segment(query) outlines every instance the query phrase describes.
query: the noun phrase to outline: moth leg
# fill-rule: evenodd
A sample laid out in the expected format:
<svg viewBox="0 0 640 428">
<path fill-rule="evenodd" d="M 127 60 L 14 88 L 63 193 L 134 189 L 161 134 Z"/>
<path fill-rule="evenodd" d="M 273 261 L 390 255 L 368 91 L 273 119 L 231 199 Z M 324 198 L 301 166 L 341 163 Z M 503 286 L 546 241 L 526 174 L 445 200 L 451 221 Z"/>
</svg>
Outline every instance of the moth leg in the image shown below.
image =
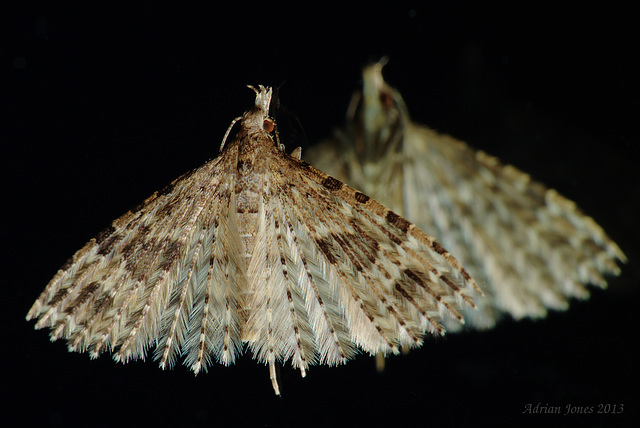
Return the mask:
<svg viewBox="0 0 640 428">
<path fill-rule="evenodd" d="M 277 377 L 275 361 L 271 360 L 269 362 L 269 367 L 270 377 L 272 384 L 272 386 L 276 395 L 280 396 L 280 390 Z"/>
</svg>

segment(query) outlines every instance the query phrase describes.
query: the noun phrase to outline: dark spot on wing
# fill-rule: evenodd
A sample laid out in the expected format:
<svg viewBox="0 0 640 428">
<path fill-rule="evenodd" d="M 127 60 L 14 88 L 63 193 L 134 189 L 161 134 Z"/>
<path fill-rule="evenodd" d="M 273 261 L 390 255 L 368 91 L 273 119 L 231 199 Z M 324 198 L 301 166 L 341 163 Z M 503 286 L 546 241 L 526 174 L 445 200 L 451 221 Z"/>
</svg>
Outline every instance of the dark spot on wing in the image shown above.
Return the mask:
<svg viewBox="0 0 640 428">
<path fill-rule="evenodd" d="M 387 221 L 399 229 L 404 233 L 406 233 L 411 225 L 412 224 L 392 211 L 388 211 L 386 218 Z"/>
<path fill-rule="evenodd" d="M 343 183 L 336 179 L 332 177 L 328 176 L 328 177 L 324 179 L 321 183 L 324 187 L 331 191 L 336 191 L 341 189 L 344 185 Z"/>
<path fill-rule="evenodd" d="M 457 290 L 458 288 L 450 279 L 443 275 L 442 276 L 441 274 L 440 279 L 452 289 Z"/>
<path fill-rule="evenodd" d="M 402 287 L 400 283 L 396 282 L 395 285 L 395 289 L 406 299 L 411 302 L 414 300 L 410 294 Z"/>
<path fill-rule="evenodd" d="M 161 269 L 165 271 L 169 271 L 179 256 L 180 252 L 182 246 L 176 240 L 169 245 L 169 247 L 165 253 L 167 257 L 161 265 Z"/>
<path fill-rule="evenodd" d="M 433 250 L 437 252 L 438 254 L 442 254 L 448 252 L 436 241 L 434 241 L 431 246 Z"/>
<path fill-rule="evenodd" d="M 356 192 L 355 195 L 355 197 L 356 201 L 363 204 L 367 202 L 370 198 L 370 197 L 360 192 Z"/>
<path fill-rule="evenodd" d="M 402 244 L 402 240 L 397 237 L 391 233 L 389 233 L 388 236 L 391 240 L 391 241 L 397 245 L 401 245 Z M 400 263 L 396 261 L 395 263 L 397 264 Z"/>
<path fill-rule="evenodd" d="M 65 309 L 65 313 L 70 314 L 79 306 L 86 302 L 95 292 L 99 288 L 100 284 L 94 281 L 88 285 L 83 288 L 82 289 L 77 297 L 74 302 Z"/>
<path fill-rule="evenodd" d="M 424 289 L 428 289 L 429 288 L 421 278 L 414 272 L 410 269 L 406 269 L 402 272 L 405 274 L 413 281 L 418 284 L 418 285 Z"/>
<path fill-rule="evenodd" d="M 331 251 L 331 246 L 329 242 L 325 239 L 316 239 L 316 242 L 319 248 L 326 257 L 329 262 L 329 263 L 334 264 L 338 261 L 337 260 Z"/>
<path fill-rule="evenodd" d="M 55 306 L 67 296 L 68 292 L 68 288 L 64 288 L 57 291 L 55 295 L 53 297 L 47 304 L 51 306 Z"/>
</svg>

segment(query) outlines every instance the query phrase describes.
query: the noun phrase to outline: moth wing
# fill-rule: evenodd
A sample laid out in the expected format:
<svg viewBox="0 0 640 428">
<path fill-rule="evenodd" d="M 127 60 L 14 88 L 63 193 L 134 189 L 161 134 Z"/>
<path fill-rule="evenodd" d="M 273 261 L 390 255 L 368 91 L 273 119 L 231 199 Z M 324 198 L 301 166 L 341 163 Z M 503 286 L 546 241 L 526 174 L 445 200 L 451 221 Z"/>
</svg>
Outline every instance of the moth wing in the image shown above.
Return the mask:
<svg viewBox="0 0 640 428">
<path fill-rule="evenodd" d="M 241 319 L 237 308 L 242 307 L 240 292 L 242 277 L 235 274 L 242 270 L 242 257 L 237 257 L 239 241 L 231 213 L 234 177 L 232 172 L 233 154 L 228 153 L 182 176 L 115 221 L 97 237 L 91 240 L 60 269 L 28 312 L 27 319 L 37 318 L 36 328 L 52 327 L 52 340 L 63 337 L 68 340 L 70 350 L 90 351 L 94 357 L 106 350 L 113 350 L 115 359 L 123 361 L 143 357 L 148 347 L 157 343 L 156 355 L 163 367 L 172 365 L 177 352 L 185 353 L 189 364 L 197 371 L 204 366 L 211 353 L 228 364 L 241 346 L 239 335 Z M 222 244 L 227 253 L 221 263 Z M 210 285 L 215 281 L 224 285 L 217 288 Z M 221 296 L 214 290 L 224 290 Z"/>
<path fill-rule="evenodd" d="M 297 287 L 298 302 L 292 306 L 304 307 L 307 321 L 318 349 L 319 360 L 328 362 L 339 361 L 344 355 L 338 350 L 349 342 L 347 337 L 362 349 L 372 354 L 394 352 L 402 345 L 419 345 L 425 332 L 443 333 L 441 321 L 449 316 L 462 320 L 459 311 L 462 306 L 473 304 L 466 294 L 476 285 L 466 272 L 449 253 L 430 237 L 405 220 L 368 197 L 309 165 L 284 154 L 272 157 L 277 164 L 271 169 L 272 187 L 280 191 L 271 197 L 270 207 L 277 223 L 280 252 L 291 286 Z"/>
</svg>

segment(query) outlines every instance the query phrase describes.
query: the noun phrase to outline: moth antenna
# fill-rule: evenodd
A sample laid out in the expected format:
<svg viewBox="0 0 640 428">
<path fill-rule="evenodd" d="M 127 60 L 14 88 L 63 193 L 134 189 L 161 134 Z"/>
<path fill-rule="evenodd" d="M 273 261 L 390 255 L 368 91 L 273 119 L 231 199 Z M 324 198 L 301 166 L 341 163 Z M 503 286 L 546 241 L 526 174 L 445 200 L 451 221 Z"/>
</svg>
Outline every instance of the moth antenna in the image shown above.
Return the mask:
<svg viewBox="0 0 640 428">
<path fill-rule="evenodd" d="M 233 127 L 238 121 L 242 119 L 242 117 L 236 117 L 231 123 L 226 131 L 219 149 L 220 153 L 221 152 L 231 131 Z"/>
</svg>

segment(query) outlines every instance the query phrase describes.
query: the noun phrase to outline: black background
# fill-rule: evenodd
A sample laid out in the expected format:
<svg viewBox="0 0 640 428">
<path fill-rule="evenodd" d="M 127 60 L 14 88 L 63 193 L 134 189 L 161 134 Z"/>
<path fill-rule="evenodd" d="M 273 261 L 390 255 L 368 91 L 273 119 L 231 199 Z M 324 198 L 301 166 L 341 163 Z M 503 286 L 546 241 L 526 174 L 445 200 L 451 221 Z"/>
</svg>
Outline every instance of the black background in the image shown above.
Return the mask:
<svg viewBox="0 0 640 428">
<path fill-rule="evenodd" d="M 638 414 L 637 324 L 640 175 L 637 171 L 639 138 L 638 37 L 630 12 L 609 2 L 601 9 L 584 5 L 570 10 L 542 2 L 472 6 L 459 2 L 353 8 L 293 4 L 287 8 L 263 4 L 201 8 L 150 2 L 119 6 L 109 1 L 91 5 L 29 4 L 0 13 L 0 137 L 2 169 L 2 418 L 27 426 L 408 426 L 541 426 L 630 426 Z M 421 349 L 388 360 L 386 372 L 376 374 L 373 359 L 363 355 L 341 368 L 312 367 L 305 380 L 287 366 L 281 370 L 283 397 L 274 397 L 266 368 L 245 356 L 233 367 L 215 366 L 196 378 L 183 365 L 165 373 L 152 361 L 116 364 L 106 355 L 94 362 L 86 355 L 67 352 L 64 342 L 49 343 L 47 331 L 36 331 L 23 319 L 31 304 L 65 260 L 115 218 L 182 173 L 217 155 L 219 143 L 230 121 L 251 105 L 254 95 L 244 84 L 282 84 L 281 100 L 302 124 L 307 143 L 317 142 L 342 123 L 351 91 L 358 86 L 361 66 L 384 55 L 390 56 L 384 77 L 402 93 L 414 120 L 455 136 L 525 170 L 578 203 L 620 244 L 630 261 L 606 291 L 593 290 L 591 299 L 537 322 L 504 322 L 492 332 L 460 334 L 427 341 Z M 597 413 L 599 405 L 625 406 L 622 414 L 575 416 L 523 414 L 527 404 L 590 407 Z M 283 141 L 290 149 L 300 142 L 301 132 Z"/>
</svg>

